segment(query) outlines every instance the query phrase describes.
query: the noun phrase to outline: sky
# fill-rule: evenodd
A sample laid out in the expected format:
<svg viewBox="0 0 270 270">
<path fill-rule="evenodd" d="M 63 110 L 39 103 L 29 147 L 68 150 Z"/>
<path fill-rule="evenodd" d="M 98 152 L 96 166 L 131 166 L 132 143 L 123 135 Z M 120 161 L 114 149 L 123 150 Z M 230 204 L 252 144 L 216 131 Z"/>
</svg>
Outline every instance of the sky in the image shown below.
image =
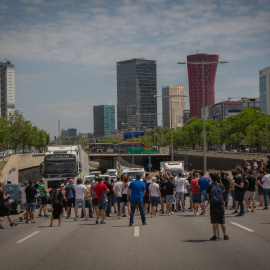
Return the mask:
<svg viewBox="0 0 270 270">
<path fill-rule="evenodd" d="M 188 55 L 197 53 L 219 54 L 219 61 L 228 61 L 228 64 L 218 65 L 215 87 L 216 103 L 234 96 L 236 101 L 241 97 L 259 97 L 259 70 L 270 66 L 270 0 L 93 0 L 0 0 L 0 61 L 10 60 L 15 67 L 15 88 L 16 96 L 15 107 L 22 112 L 25 118 L 54 136 L 58 134 L 58 120 L 60 119 L 62 129 L 75 128 L 82 133 L 93 132 L 93 105 L 117 105 L 116 62 L 141 57 L 157 61 L 157 91 L 160 95 L 162 86 L 182 84 L 186 86 L 186 92 L 188 96 L 188 82 L 187 67 L 176 62 L 186 61 Z M 161 113 L 161 101 L 158 101 L 158 112 Z"/>
</svg>

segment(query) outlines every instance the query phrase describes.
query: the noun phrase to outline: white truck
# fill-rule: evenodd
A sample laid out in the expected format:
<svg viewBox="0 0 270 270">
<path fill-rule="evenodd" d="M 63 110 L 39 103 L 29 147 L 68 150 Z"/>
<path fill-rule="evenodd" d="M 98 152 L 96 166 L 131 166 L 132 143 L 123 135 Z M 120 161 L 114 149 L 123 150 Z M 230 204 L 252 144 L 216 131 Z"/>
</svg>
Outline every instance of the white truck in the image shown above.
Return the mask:
<svg viewBox="0 0 270 270">
<path fill-rule="evenodd" d="M 172 174 L 176 176 L 177 176 L 179 172 L 184 172 L 184 161 L 162 161 L 164 162 L 160 162 L 160 170 L 164 175 L 166 170 L 170 172 Z"/>
<path fill-rule="evenodd" d="M 134 179 L 136 179 L 136 175 L 139 173 L 141 176 L 141 181 L 145 176 L 145 172 L 144 168 L 128 168 L 128 170 L 127 168 L 125 172 L 128 178 L 130 176 Z"/>
<path fill-rule="evenodd" d="M 89 159 L 88 155 L 80 145 L 64 145 L 62 146 L 49 146 L 44 158 L 44 162 L 40 164 L 40 170 L 41 174 L 46 180 L 45 184 L 48 188 L 52 188 L 56 186 L 61 180 L 69 178 L 73 178 L 75 183 L 76 183 L 77 178 L 81 178 L 83 181 L 85 176 L 89 174 Z"/>
</svg>

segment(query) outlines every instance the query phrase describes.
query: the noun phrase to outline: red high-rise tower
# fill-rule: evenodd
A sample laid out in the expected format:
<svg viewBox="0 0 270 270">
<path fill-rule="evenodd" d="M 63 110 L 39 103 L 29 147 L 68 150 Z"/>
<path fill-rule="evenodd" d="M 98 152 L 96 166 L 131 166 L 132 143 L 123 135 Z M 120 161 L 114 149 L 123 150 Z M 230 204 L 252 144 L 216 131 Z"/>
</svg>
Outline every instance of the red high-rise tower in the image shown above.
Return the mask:
<svg viewBox="0 0 270 270">
<path fill-rule="evenodd" d="M 187 58 L 187 62 L 204 62 L 204 78 L 205 100 L 205 107 L 209 105 L 215 104 L 215 78 L 217 67 L 217 63 L 219 59 L 219 55 L 215 55 L 204 53 L 198 53 L 200 54 L 188 55 Z M 190 117 L 195 116 L 201 118 L 201 112 L 203 105 L 203 64 L 187 64 L 189 83 L 189 90 L 190 112 Z M 214 64 L 207 64 L 207 62 L 217 62 Z"/>
</svg>

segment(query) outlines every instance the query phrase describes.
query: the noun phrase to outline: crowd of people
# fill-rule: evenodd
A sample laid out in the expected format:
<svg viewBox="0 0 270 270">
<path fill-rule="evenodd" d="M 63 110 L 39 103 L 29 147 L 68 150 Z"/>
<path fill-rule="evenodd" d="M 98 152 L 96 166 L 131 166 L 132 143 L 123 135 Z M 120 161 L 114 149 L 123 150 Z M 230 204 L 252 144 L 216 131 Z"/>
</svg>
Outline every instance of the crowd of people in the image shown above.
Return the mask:
<svg viewBox="0 0 270 270">
<path fill-rule="evenodd" d="M 146 217 L 148 213 L 153 219 L 160 214 L 166 214 L 170 216 L 179 211 L 183 212 L 187 211 L 192 212 L 196 215 L 206 216 L 206 207 L 210 206 L 210 217 L 214 234 L 211 240 L 215 240 L 217 224 L 221 224 L 225 240 L 229 239 L 226 234 L 225 217 L 225 209 L 233 210 L 233 214 L 239 217 L 243 216 L 248 212 L 255 212 L 256 207 L 263 207 L 263 211 L 268 209 L 268 196 L 270 199 L 270 155 L 267 162 L 262 159 L 259 165 L 254 159 L 251 165 L 246 159 L 241 165 L 237 164 L 235 169 L 230 173 L 224 172 L 209 174 L 209 177 L 204 175 L 204 171 L 181 172 L 176 176 L 167 171 L 152 177 L 147 173 L 141 182 L 141 174 L 136 175 L 136 180 L 121 174 L 114 182 L 109 176 L 104 179 L 97 174 L 93 183 L 87 180 L 83 183 L 82 179 L 78 178 L 76 184 L 71 177 L 61 182 L 53 190 L 45 187 L 44 179 L 40 179 L 39 190 L 41 201 L 38 217 L 49 217 L 47 211 L 51 210 L 50 226 L 52 226 L 54 219 L 58 219 L 58 226 L 61 226 L 61 218 L 71 218 L 71 210 L 74 206 L 74 222 L 83 217 L 86 220 L 95 216 L 95 224 L 106 224 L 105 219 L 115 213 L 119 219 L 128 217 L 129 227 L 133 225 L 135 211 L 140 212 L 142 224 L 146 226 Z M 19 216 L 20 221 L 35 223 L 36 189 L 31 181 L 27 181 L 21 190 L 24 207 L 24 212 Z M 12 221 L 6 202 L 8 198 L 4 190 L 5 184 L 0 182 L 0 216 L 7 216 L 11 226 L 17 226 Z M 48 206 L 47 193 L 51 193 L 52 201 L 52 210 Z M 256 186 L 257 186 L 260 205 L 256 205 L 255 196 Z M 189 196 L 189 208 L 186 202 Z M 228 207 L 231 199 L 231 208 Z M 77 212 L 81 207 L 81 213 Z M 0 228 L 4 227 L 0 223 Z"/>
</svg>

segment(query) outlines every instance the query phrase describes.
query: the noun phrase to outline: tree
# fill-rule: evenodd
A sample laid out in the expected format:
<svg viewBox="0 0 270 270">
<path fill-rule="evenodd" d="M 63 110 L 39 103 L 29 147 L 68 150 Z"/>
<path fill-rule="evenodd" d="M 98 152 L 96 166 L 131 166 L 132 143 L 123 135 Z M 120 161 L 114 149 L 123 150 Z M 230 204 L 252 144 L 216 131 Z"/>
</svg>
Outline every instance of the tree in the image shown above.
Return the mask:
<svg viewBox="0 0 270 270">
<path fill-rule="evenodd" d="M 2 149 L 8 145 L 9 141 L 9 133 L 8 124 L 7 120 L 3 117 L 0 116 L 0 148 Z"/>
</svg>

